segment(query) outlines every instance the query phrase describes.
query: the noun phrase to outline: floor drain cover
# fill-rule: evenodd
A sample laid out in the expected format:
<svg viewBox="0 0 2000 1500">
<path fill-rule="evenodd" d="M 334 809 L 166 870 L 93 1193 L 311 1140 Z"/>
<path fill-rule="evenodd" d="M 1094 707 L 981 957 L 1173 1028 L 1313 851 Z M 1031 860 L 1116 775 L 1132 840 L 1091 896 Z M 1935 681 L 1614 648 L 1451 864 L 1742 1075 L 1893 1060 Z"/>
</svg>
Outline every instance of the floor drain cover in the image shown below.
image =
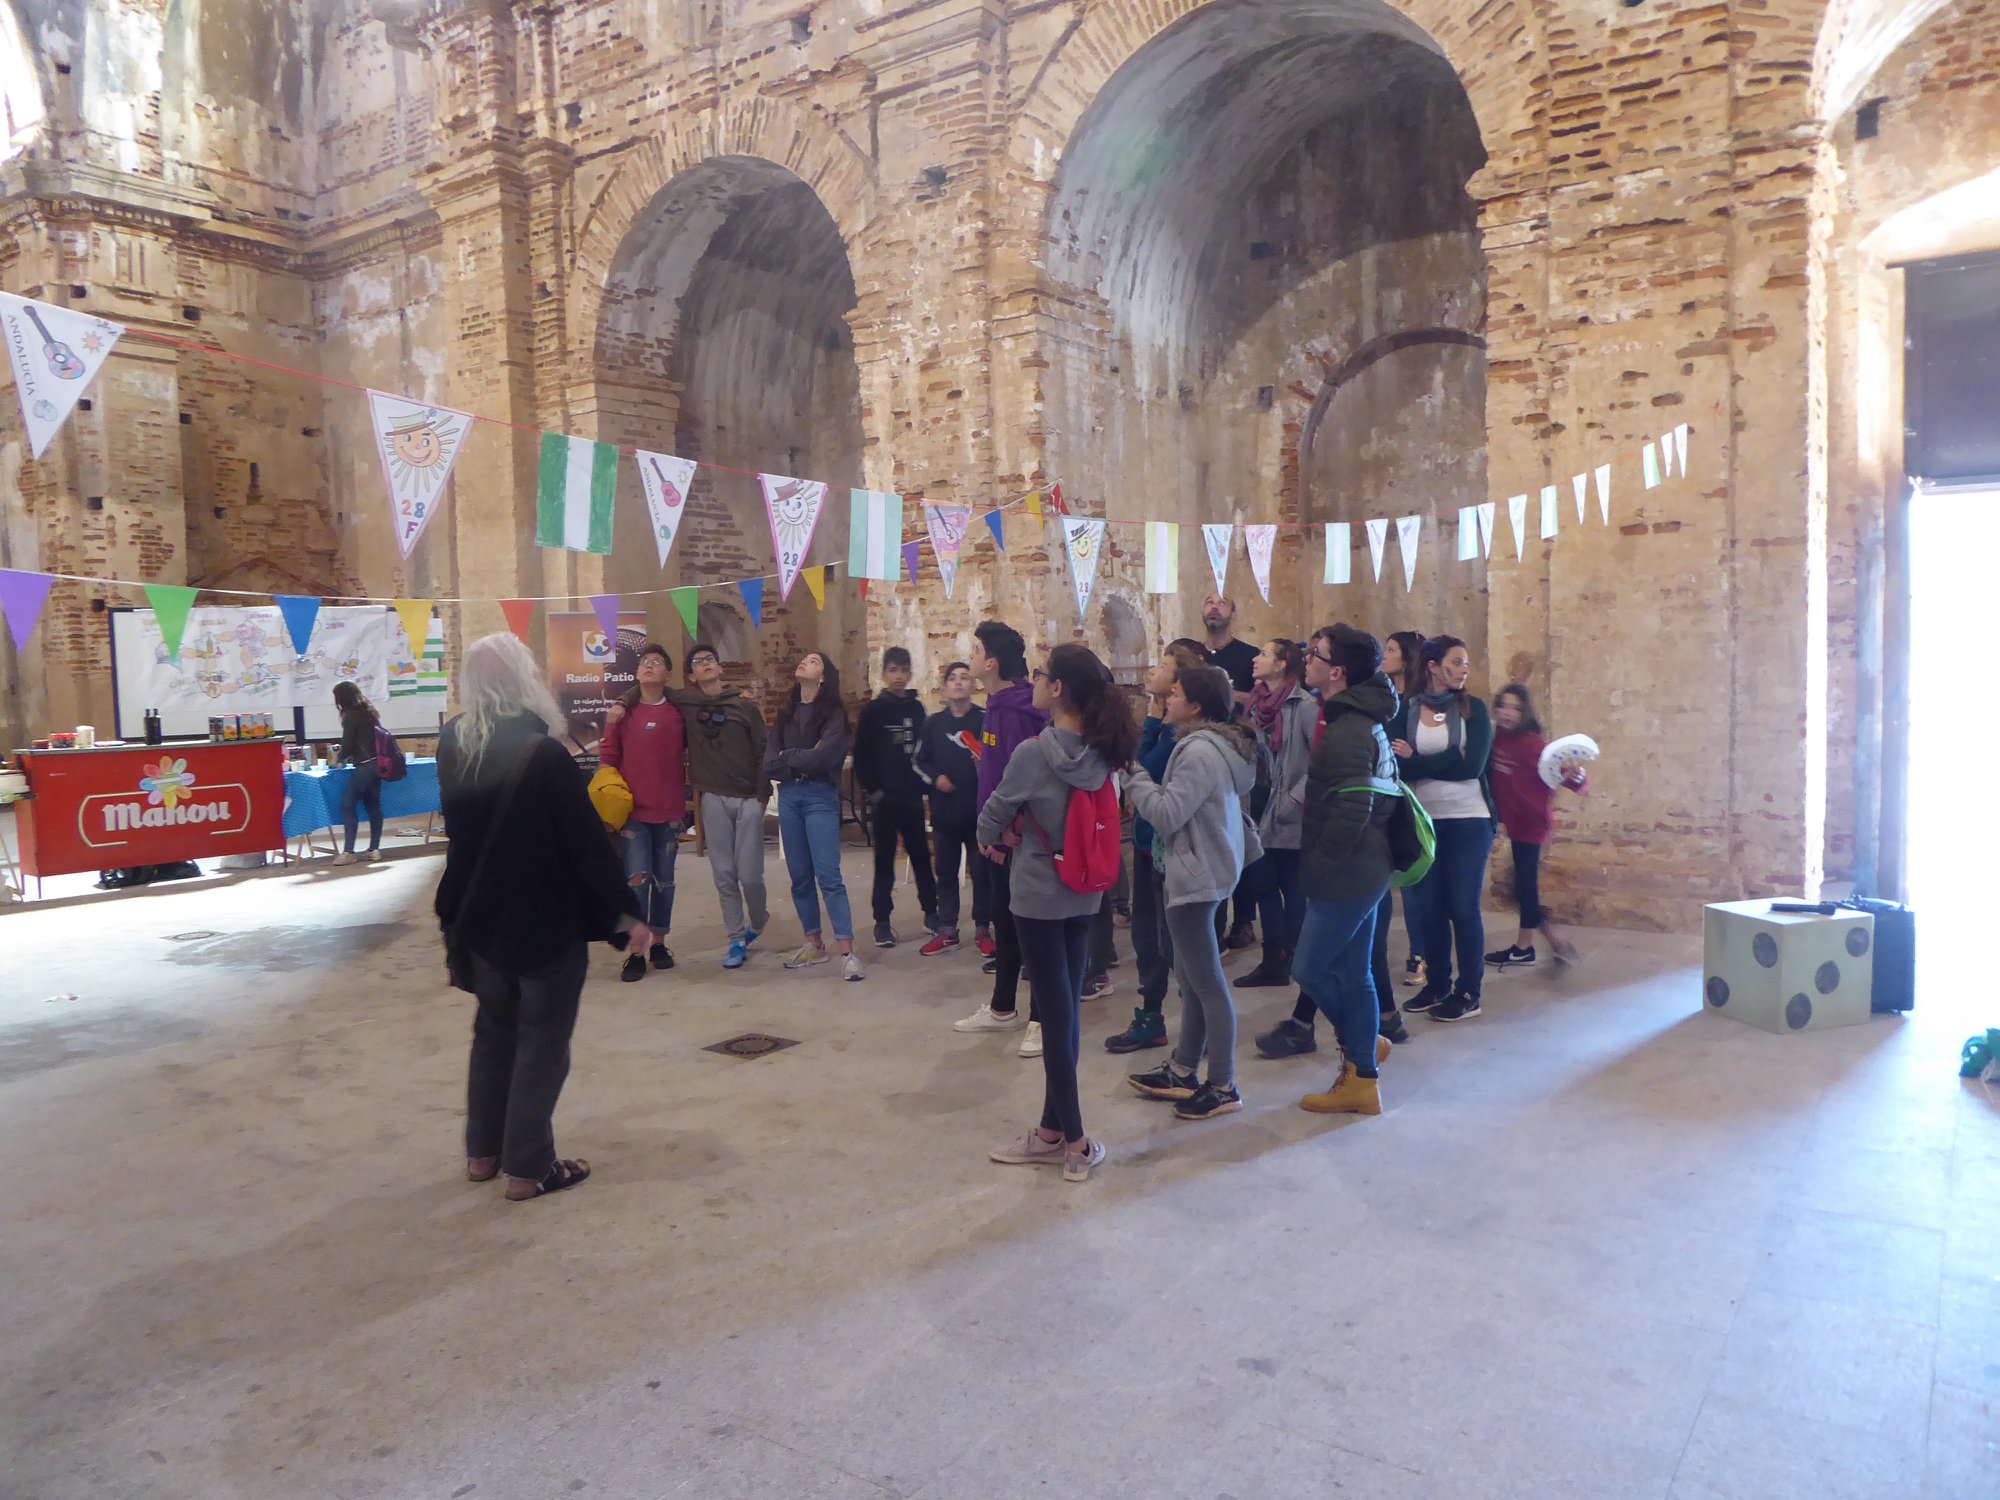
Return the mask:
<svg viewBox="0 0 2000 1500">
<path fill-rule="evenodd" d="M 213 931 L 198 930 L 171 935 L 167 940 L 177 942 L 203 941 L 216 938 L 219 934 Z"/>
<path fill-rule="evenodd" d="M 708 1051 L 745 1059 L 761 1057 L 799 1044 L 794 1040 L 758 1033 L 750 1033 L 726 1040 L 702 1049 Z"/>
</svg>

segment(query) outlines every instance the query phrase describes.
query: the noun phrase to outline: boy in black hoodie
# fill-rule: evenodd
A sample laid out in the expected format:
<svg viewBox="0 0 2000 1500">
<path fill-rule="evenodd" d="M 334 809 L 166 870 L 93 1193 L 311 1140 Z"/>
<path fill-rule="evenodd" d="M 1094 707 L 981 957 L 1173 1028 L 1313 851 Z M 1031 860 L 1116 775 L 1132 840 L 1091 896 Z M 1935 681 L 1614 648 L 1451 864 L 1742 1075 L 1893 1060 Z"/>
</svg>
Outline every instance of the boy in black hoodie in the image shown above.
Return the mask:
<svg viewBox="0 0 2000 1500">
<path fill-rule="evenodd" d="M 903 647 L 889 647 L 883 656 L 880 694 L 862 709 L 854 737 L 853 770 L 856 782 L 869 800 L 875 861 L 872 898 L 876 946 L 893 948 L 900 939 L 890 924 L 896 841 L 900 838 L 908 855 L 926 930 L 935 926 L 938 895 L 925 828 L 925 783 L 913 763 L 925 720 L 924 706 L 908 686 L 912 673 L 911 654 Z"/>
<path fill-rule="evenodd" d="M 959 948 L 960 874 L 961 857 L 966 854 L 973 891 L 973 918 L 978 936 L 985 937 L 989 923 L 992 862 L 978 853 L 975 834 L 979 804 L 976 785 L 985 713 L 972 699 L 974 681 L 968 664 L 954 661 L 944 669 L 945 708 L 925 720 L 915 762 L 918 774 L 929 786 L 939 894 L 934 936 L 919 951 L 929 957 Z"/>
</svg>

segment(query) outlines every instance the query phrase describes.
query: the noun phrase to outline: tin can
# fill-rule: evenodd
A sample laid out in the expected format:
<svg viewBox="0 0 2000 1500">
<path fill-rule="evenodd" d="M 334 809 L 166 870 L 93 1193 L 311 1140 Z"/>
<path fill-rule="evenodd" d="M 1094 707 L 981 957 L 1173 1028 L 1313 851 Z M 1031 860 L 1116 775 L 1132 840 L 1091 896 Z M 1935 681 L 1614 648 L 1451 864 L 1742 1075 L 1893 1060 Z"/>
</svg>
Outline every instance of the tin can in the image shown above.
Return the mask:
<svg viewBox="0 0 2000 1500">
<path fill-rule="evenodd" d="M 222 717 L 218 715 L 210 715 L 208 721 L 208 738 L 211 743 L 219 743 L 223 737 Z"/>
</svg>

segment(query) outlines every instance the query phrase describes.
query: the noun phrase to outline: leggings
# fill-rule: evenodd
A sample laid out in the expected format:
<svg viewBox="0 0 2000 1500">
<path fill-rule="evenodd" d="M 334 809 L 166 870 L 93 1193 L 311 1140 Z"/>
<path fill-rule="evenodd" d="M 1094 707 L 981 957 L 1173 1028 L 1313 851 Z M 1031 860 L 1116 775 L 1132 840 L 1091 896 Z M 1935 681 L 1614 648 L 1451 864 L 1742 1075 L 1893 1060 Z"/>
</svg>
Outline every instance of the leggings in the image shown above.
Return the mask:
<svg viewBox="0 0 2000 1500">
<path fill-rule="evenodd" d="M 1022 965 L 1027 974 L 1042 1028 L 1045 1101 L 1040 1123 L 1043 1130 L 1060 1130 L 1066 1142 L 1084 1139 L 1078 1088 L 1080 1045 L 1080 1000 L 1093 915 L 1040 920 L 1016 915 L 1013 920 L 1018 933 Z"/>
<path fill-rule="evenodd" d="M 1513 839 L 1514 885 L 1520 913 L 1519 924 L 1523 931 L 1534 932 L 1542 926 L 1544 914 L 1539 898 L 1539 869 L 1543 848 L 1538 844 Z"/>
<path fill-rule="evenodd" d="M 1170 906 L 1165 917 L 1172 937 L 1173 965 L 1183 996 L 1181 1030 L 1172 1061 L 1184 1072 L 1196 1071 L 1205 1052 L 1208 1058 L 1208 1082 L 1219 1088 L 1233 1087 L 1236 1021 L 1232 995 L 1215 942 L 1211 903 L 1199 902 Z"/>
</svg>

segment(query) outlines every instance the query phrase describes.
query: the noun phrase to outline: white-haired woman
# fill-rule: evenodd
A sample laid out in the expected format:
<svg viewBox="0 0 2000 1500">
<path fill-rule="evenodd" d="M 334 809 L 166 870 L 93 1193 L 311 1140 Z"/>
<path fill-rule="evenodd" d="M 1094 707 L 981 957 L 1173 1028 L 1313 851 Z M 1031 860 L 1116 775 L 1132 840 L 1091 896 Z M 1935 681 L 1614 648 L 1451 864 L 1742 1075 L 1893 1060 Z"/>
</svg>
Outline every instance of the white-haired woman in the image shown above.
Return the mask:
<svg viewBox="0 0 2000 1500">
<path fill-rule="evenodd" d="M 510 634 L 493 634 L 474 642 L 466 651 L 458 683 L 462 712 L 444 728 L 437 752 L 448 853 L 434 906 L 449 943 L 468 956 L 477 1005 L 470 1059 L 466 1140 L 468 1178 L 484 1182 L 505 1171 L 508 1199 L 526 1200 L 576 1185 L 590 1175 L 588 1162 L 557 1157 L 551 1119 L 570 1065 L 570 1045 L 588 965 L 588 943 L 604 939 L 643 954 L 652 939 L 575 763 L 548 733 L 564 721 L 529 650 Z"/>
</svg>

